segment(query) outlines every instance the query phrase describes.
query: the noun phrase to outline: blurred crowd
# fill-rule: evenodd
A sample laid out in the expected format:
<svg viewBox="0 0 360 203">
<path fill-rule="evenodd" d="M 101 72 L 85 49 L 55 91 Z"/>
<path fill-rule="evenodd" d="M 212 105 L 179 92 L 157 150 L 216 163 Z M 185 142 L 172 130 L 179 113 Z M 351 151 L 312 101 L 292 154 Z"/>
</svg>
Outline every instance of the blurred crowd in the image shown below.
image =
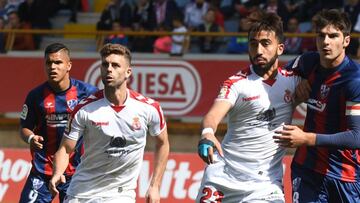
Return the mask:
<svg viewBox="0 0 360 203">
<path fill-rule="evenodd" d="M 278 14 L 283 20 L 285 31 L 292 34 L 312 32 L 311 20 L 315 13 L 321 9 L 338 8 L 347 12 L 353 24 L 352 33 L 360 32 L 360 0 L 355 0 L 109 0 L 104 9 L 96 26 L 97 30 L 119 31 L 119 34 L 114 34 L 106 37 L 103 43 L 119 43 L 127 46 L 134 52 L 140 52 L 167 53 L 175 55 L 181 55 L 188 52 L 193 53 L 219 53 L 240 54 L 247 53 L 247 36 L 222 37 L 212 36 L 191 37 L 187 35 L 157 36 L 125 36 L 121 31 L 170 31 L 177 33 L 190 31 L 209 32 L 246 32 L 248 28 L 246 17 L 260 9 Z M 38 29 L 51 28 L 50 18 L 60 9 L 70 9 L 69 22 L 77 23 L 77 11 L 86 11 L 82 0 L 0 0 L 0 28 Z M 285 42 L 285 54 L 300 54 L 307 51 L 316 49 L 313 37 L 286 37 Z M 19 39 L 15 39 L 14 50 L 30 50 L 38 48 L 41 38 L 24 35 Z M 359 49 L 359 38 L 353 38 L 347 54 L 356 58 L 360 56 Z M 4 34 L 0 34 L 0 51 L 4 49 Z"/>
</svg>

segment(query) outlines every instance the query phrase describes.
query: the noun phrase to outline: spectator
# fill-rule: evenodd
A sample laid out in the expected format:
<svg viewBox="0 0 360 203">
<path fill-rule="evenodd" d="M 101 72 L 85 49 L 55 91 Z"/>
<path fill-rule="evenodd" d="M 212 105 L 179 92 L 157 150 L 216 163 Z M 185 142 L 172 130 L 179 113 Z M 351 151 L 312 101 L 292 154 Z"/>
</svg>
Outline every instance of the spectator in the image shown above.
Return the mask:
<svg viewBox="0 0 360 203">
<path fill-rule="evenodd" d="M 117 32 L 119 33 L 115 34 L 112 34 L 106 37 L 104 43 L 105 44 L 109 43 L 114 44 L 120 44 L 126 46 L 128 43 L 128 37 L 121 33 L 123 30 L 119 22 L 113 22 L 112 25 L 112 31 Z"/>
<path fill-rule="evenodd" d="M 352 24 L 351 31 L 359 33 L 360 31 L 360 30 L 356 30 L 354 29 L 356 24 L 357 24 L 357 20 L 360 13 L 360 1 L 358 0 L 347 0 L 346 3 L 344 10 L 345 13 L 347 13 Z M 360 57 L 359 42 L 359 38 L 357 38 L 351 37 L 350 43 L 348 47 L 346 49 L 346 54 L 350 56 L 352 58 L 356 59 Z"/>
<path fill-rule="evenodd" d="M 286 37 L 284 44 L 285 46 L 285 54 L 299 54 L 301 53 L 301 49 L 302 39 L 301 37 Z M 287 25 L 287 32 L 291 34 L 296 34 L 300 33 L 299 24 L 297 18 L 293 17 L 291 17 L 288 22 Z"/>
<path fill-rule="evenodd" d="M 237 54 L 241 54 L 248 53 L 248 37 L 246 36 L 234 36 L 230 38 L 227 49 L 227 53 Z M 239 25 L 238 32 L 246 32 L 249 30 L 250 26 L 250 25 L 246 19 L 247 18 L 241 18 L 239 21 Z"/>
<path fill-rule="evenodd" d="M 166 35 L 164 36 L 159 36 L 155 41 L 153 47 L 153 52 L 156 53 L 170 53 L 172 44 L 172 41 L 171 36 Z M 169 28 L 165 27 L 163 24 L 159 26 L 158 30 L 159 32 L 164 31 L 169 31 Z"/>
<path fill-rule="evenodd" d="M 105 8 L 102 12 L 101 15 L 100 20 L 97 24 L 97 29 L 100 30 L 111 30 L 112 26 L 112 23 L 116 21 L 120 23 L 123 28 L 131 28 L 132 20 L 132 10 L 130 6 L 126 1 L 122 0 L 110 0 Z"/>
<path fill-rule="evenodd" d="M 150 31 L 155 30 L 157 26 L 156 21 L 156 15 L 153 4 L 153 0 L 138 0 L 136 6 L 134 10 L 133 19 L 133 27 L 136 31 L 140 27 L 141 27 L 145 30 L 149 30 Z"/>
<path fill-rule="evenodd" d="M 155 10 L 157 26 L 158 26 L 161 24 L 163 24 L 168 27 L 172 27 L 172 24 L 174 16 L 175 15 L 179 14 L 177 13 L 182 13 L 179 9 L 175 1 L 173 0 L 155 0 Z"/>
<path fill-rule="evenodd" d="M 188 35 L 172 35 L 172 40 L 171 55 L 176 55 L 180 56 L 186 53 L 189 47 L 189 45 L 190 39 Z M 172 31 L 174 33 L 185 33 L 188 31 L 184 24 L 183 23 L 183 19 L 181 14 L 178 14 L 174 16 L 173 21 L 173 27 L 174 27 Z"/>
<path fill-rule="evenodd" d="M 287 24 L 287 22 L 289 18 L 289 14 L 287 10 L 286 6 L 283 1 L 279 0 L 267 0 L 265 5 L 264 8 L 265 11 L 271 13 L 275 13 L 279 15 L 282 19 L 284 23 L 285 27 Z M 286 31 L 286 29 L 288 28 L 284 27 Z"/>
<path fill-rule="evenodd" d="M 204 53 L 213 53 L 217 51 L 221 42 L 220 41 L 219 37 L 211 36 L 203 36 L 198 38 L 198 44 L 201 52 Z M 223 31 L 221 27 L 215 23 L 215 10 L 213 9 L 209 9 L 206 13 L 204 17 L 204 23 L 199 26 L 198 29 L 199 32 L 218 32 Z"/>
<path fill-rule="evenodd" d="M 35 43 L 32 34 L 16 34 L 13 46 L 12 47 L 13 50 L 34 50 L 35 48 Z M 8 22 L 5 27 L 5 28 L 10 29 L 31 29 L 31 25 L 28 23 L 24 22 L 20 22 L 20 19 L 16 11 L 13 11 L 8 14 Z"/>
<path fill-rule="evenodd" d="M 138 32 L 145 31 L 153 31 L 155 30 L 157 26 L 156 21 L 156 14 L 155 12 L 153 0 L 139 0 L 135 8 L 133 16 L 134 16 L 133 25 L 133 30 Z M 155 38 L 154 36 L 143 36 L 139 35 L 141 36 L 134 36 L 130 38 L 131 48 L 134 52 L 146 52 L 151 53 L 153 50 L 153 45 Z"/>
<path fill-rule="evenodd" d="M 313 37 L 304 37 L 302 40 L 301 47 L 301 51 L 302 53 L 310 51 L 315 51 L 317 50 L 316 45 L 316 39 Z M 310 29 L 305 33 L 315 33 L 315 32 L 314 28 L 315 29 L 313 24 L 311 22 L 311 26 Z"/>
<path fill-rule="evenodd" d="M 297 17 L 300 23 L 301 22 L 310 22 L 312 18 L 316 13 L 318 11 L 322 9 L 322 6 L 320 0 L 304 0 L 304 3 L 299 6 L 299 14 Z M 316 48 L 315 49 L 316 51 Z"/>
<path fill-rule="evenodd" d="M 6 0 L 0 0 L 0 17 L 3 17 L 6 22 L 8 16 L 8 12 L 9 13 L 12 11 L 16 11 L 16 8 L 12 5 L 8 4 L 8 1 Z"/>
<path fill-rule="evenodd" d="M 209 4 L 203 0 L 195 0 L 195 1 L 190 3 L 186 6 L 185 13 L 185 17 L 184 22 L 187 27 L 190 31 L 192 31 L 196 30 L 197 27 L 204 23 L 204 17 L 209 7 Z"/>
<path fill-rule="evenodd" d="M 220 10 L 220 5 L 221 1 L 219 0 L 211 0 L 210 3 L 209 8 L 211 8 L 215 10 L 215 23 L 218 25 L 224 30 L 224 23 L 225 25 L 224 17 L 223 13 Z"/>
</svg>

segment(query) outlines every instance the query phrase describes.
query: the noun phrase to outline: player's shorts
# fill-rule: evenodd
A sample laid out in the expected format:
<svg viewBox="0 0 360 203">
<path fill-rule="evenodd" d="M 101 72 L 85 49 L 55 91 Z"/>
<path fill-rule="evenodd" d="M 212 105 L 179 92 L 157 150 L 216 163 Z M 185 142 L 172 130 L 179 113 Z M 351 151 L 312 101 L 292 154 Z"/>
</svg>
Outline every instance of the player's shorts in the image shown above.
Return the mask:
<svg viewBox="0 0 360 203">
<path fill-rule="evenodd" d="M 125 191 L 121 191 L 119 194 L 117 191 L 117 195 L 115 192 L 113 197 L 97 197 L 81 198 L 77 198 L 70 195 L 67 195 L 64 200 L 64 203 L 118 203 L 122 202 L 131 203 L 135 203 L 136 194 L 134 190 L 127 190 Z"/>
<path fill-rule="evenodd" d="M 48 184 L 50 179 L 50 177 L 45 176 L 32 171 L 29 175 L 27 179 L 21 194 L 20 201 L 18 202 L 23 203 L 49 203 L 51 202 L 53 198 L 48 188 Z M 69 183 L 71 179 L 67 177 L 66 183 L 57 185 L 57 188 L 59 192 L 59 197 L 61 203 L 66 194 L 66 191 L 69 185 Z"/>
<path fill-rule="evenodd" d="M 208 165 L 205 170 L 200 188 L 196 200 L 197 203 L 223 202 L 225 203 L 229 202 L 234 203 L 246 202 L 259 203 L 284 203 L 285 201 L 281 182 L 273 183 L 269 181 L 261 181 L 252 179 L 247 176 L 241 177 L 236 177 L 232 175 L 225 169 L 225 165 L 224 161 L 220 159 L 220 160 L 213 164 Z"/>
<path fill-rule="evenodd" d="M 346 182 L 342 181 L 320 174 L 308 169 L 301 168 L 297 165 L 293 163 L 291 176 L 292 176 L 293 199 L 293 203 L 360 203 L 360 183 L 356 182 Z"/>
</svg>

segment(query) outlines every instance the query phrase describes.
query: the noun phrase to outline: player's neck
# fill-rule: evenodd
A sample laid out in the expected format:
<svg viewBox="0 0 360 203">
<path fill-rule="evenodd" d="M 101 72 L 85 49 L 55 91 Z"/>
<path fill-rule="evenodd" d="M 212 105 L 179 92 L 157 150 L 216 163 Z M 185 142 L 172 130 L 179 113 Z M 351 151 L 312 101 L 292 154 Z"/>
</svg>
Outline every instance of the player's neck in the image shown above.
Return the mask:
<svg viewBox="0 0 360 203">
<path fill-rule="evenodd" d="M 127 87 L 125 86 L 121 86 L 123 87 L 117 88 L 106 87 L 104 90 L 106 98 L 114 105 L 119 106 L 124 104 L 126 100 L 127 96 Z"/>
<path fill-rule="evenodd" d="M 321 56 L 320 57 L 320 63 L 322 67 L 327 68 L 333 68 L 337 67 L 342 63 L 345 58 L 345 52 L 342 53 L 337 57 L 333 59 L 326 59 L 325 57 Z"/>
<path fill-rule="evenodd" d="M 58 92 L 62 92 L 68 89 L 69 89 L 70 85 L 71 85 L 70 78 L 64 78 L 64 79 L 58 82 L 52 82 L 50 81 L 48 82 L 53 90 L 53 91 Z"/>
</svg>

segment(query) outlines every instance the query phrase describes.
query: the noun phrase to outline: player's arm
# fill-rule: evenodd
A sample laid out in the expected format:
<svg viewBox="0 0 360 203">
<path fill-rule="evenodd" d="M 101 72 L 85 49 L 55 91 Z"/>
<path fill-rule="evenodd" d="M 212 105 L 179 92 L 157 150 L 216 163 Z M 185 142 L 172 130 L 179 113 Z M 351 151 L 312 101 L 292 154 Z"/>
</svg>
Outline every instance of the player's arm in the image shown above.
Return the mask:
<svg viewBox="0 0 360 203">
<path fill-rule="evenodd" d="M 318 134 L 310 132 L 305 132 L 297 126 L 285 125 L 282 130 L 275 132 L 279 135 L 274 135 L 275 142 L 279 143 L 282 147 L 298 147 L 303 145 L 310 146 L 322 146 L 339 148 L 356 149 L 360 149 L 360 116 L 348 116 L 347 122 L 349 127 L 349 129 L 345 131 L 337 133 L 331 134 Z"/>
<path fill-rule="evenodd" d="M 39 150 L 43 148 L 43 146 L 42 142 L 44 141 L 43 137 L 39 135 L 35 135 L 35 133 L 31 130 L 30 129 L 25 127 L 21 127 L 20 130 L 20 136 L 23 141 L 29 144 L 31 148 L 35 150 Z"/>
<path fill-rule="evenodd" d="M 167 163 L 169 152 L 170 150 L 168 138 L 167 128 L 165 126 L 165 129 L 157 136 L 155 136 L 155 140 L 156 144 L 155 148 L 154 165 L 154 170 L 150 183 L 149 188 L 147 192 L 146 199 L 147 202 L 160 202 L 160 188 L 162 177 L 164 173 Z"/>
<path fill-rule="evenodd" d="M 65 178 L 63 174 L 65 171 L 69 163 L 69 159 L 70 155 L 74 150 L 76 146 L 77 141 L 72 139 L 66 138 L 68 137 L 63 136 L 61 143 L 58 150 L 57 151 L 54 156 L 53 169 L 53 173 L 52 177 L 49 182 L 49 188 L 50 192 L 54 195 L 58 194 L 59 192 L 56 187 L 59 183 L 63 183 L 65 182 Z"/>
<path fill-rule="evenodd" d="M 223 156 L 223 151 L 222 153 L 221 145 L 217 138 L 215 137 L 215 133 L 219 124 L 233 105 L 229 102 L 224 100 L 216 100 L 212 106 L 209 111 L 205 116 L 202 122 L 202 128 L 201 138 L 198 147 L 198 153 L 200 157 L 201 157 L 203 161 L 209 164 L 213 163 L 213 150 L 214 146 L 221 156 Z"/>
</svg>

